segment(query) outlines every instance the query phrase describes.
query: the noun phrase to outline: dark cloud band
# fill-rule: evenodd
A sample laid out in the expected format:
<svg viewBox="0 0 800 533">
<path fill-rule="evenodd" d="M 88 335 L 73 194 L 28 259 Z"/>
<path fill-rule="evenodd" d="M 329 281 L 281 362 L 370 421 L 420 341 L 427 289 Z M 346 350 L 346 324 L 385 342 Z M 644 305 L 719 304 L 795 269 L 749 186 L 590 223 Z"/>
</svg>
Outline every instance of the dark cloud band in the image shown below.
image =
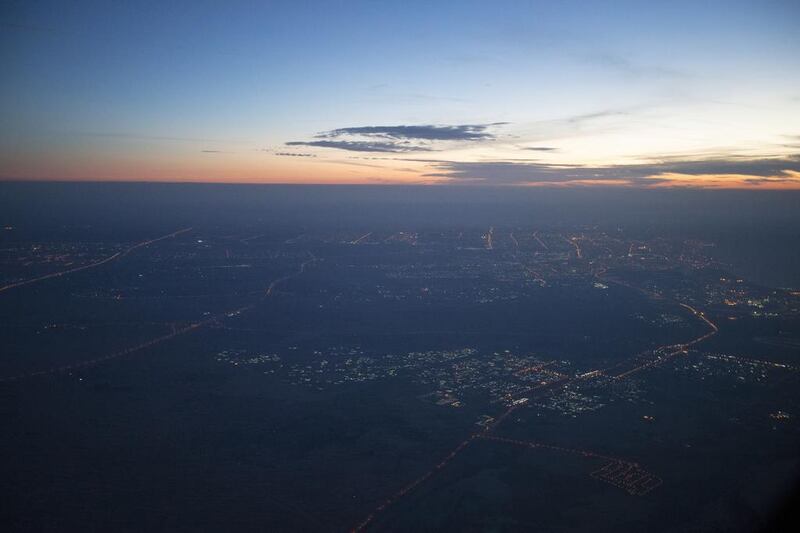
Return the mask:
<svg viewBox="0 0 800 533">
<path fill-rule="evenodd" d="M 491 141 L 497 138 L 489 129 L 506 123 L 491 123 L 489 124 L 443 125 L 408 125 L 386 126 L 367 126 L 340 128 L 319 133 L 313 141 L 297 141 L 287 142 L 286 146 L 303 146 L 329 148 L 360 152 L 406 153 L 411 152 L 428 152 L 438 149 L 433 143 L 448 142 L 470 142 Z"/>
<path fill-rule="evenodd" d="M 436 172 L 427 175 L 471 182 L 505 184 L 558 183 L 587 180 L 599 182 L 606 181 L 627 181 L 633 184 L 645 182 L 652 183 L 658 180 L 658 176 L 669 174 L 699 175 L 736 175 L 747 176 L 756 181 L 767 179 L 796 179 L 786 172 L 800 172 L 800 155 L 780 158 L 747 159 L 735 157 L 699 160 L 657 161 L 651 163 L 632 165 L 586 166 L 556 165 L 532 162 L 526 163 L 509 161 L 487 162 L 445 162 L 434 165 Z"/>
<path fill-rule="evenodd" d="M 493 139 L 494 135 L 486 130 L 490 127 L 504 124 L 502 123 L 494 123 L 492 124 L 462 125 L 410 125 L 388 126 L 370 126 L 341 128 L 318 134 L 316 138 L 336 138 L 344 136 L 361 136 L 395 140 L 402 139 L 411 140 L 472 141 Z"/>
<path fill-rule="evenodd" d="M 402 153 L 431 151 L 433 149 L 426 147 L 404 143 L 382 142 L 358 141 L 334 140 L 319 140 L 317 141 L 296 141 L 284 143 L 288 146 L 301 146 L 312 147 L 333 148 L 350 151 L 359 152 Z"/>
</svg>

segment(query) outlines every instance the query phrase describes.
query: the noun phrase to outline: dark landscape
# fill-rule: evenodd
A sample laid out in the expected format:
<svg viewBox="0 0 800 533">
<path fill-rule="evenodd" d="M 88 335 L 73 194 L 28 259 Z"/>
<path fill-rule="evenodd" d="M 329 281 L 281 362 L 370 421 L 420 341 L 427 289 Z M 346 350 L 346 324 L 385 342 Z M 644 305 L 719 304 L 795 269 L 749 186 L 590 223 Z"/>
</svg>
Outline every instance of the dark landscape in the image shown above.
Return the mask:
<svg viewBox="0 0 800 533">
<path fill-rule="evenodd" d="M 8 530 L 40 531 L 93 530 L 573 531 L 591 523 L 593 531 L 748 531 L 767 527 L 797 482 L 800 435 L 800 295 L 796 269 L 800 239 L 796 192 L 776 198 L 734 192 L 704 200 L 701 193 L 593 192 L 591 205 L 581 192 L 466 190 L 404 188 L 9 183 L 1 185 L 0 372 L 2 519 Z M 786 246 L 759 261 L 757 252 L 719 249 L 731 231 L 756 232 L 747 222 L 753 212 L 759 213 L 761 242 L 781 238 Z M 787 268 L 770 270 L 776 285 L 743 274 L 782 261 Z"/>
</svg>

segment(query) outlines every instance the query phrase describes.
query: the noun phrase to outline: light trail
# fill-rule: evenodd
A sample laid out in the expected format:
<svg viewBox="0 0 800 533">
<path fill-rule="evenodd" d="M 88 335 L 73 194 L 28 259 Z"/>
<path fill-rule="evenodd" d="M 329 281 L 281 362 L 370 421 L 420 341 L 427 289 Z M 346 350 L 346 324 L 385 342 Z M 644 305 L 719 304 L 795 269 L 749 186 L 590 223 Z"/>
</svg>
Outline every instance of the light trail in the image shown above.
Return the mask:
<svg viewBox="0 0 800 533">
<path fill-rule="evenodd" d="M 537 282 L 542 286 L 545 286 L 547 283 L 537 271 L 535 271 L 520 261 L 520 264 L 527 273 Z"/>
<path fill-rule="evenodd" d="M 659 486 L 664 482 L 661 478 L 646 471 L 637 462 L 608 455 L 585 449 L 571 448 L 533 441 L 525 441 L 483 434 L 476 437 L 486 440 L 504 443 L 526 448 L 549 450 L 562 453 L 576 455 L 583 457 L 601 459 L 610 462 L 590 475 L 594 478 L 603 481 L 624 490 L 632 495 L 641 496 Z"/>
<path fill-rule="evenodd" d="M 446 467 L 454 458 L 476 438 L 476 435 L 471 435 L 457 446 L 430 470 L 423 474 L 378 505 L 364 520 L 351 529 L 351 533 L 357 533 L 362 531 L 372 523 L 378 515 L 430 478 L 439 471 Z"/>
<path fill-rule="evenodd" d="M 54 278 L 65 276 L 73 273 L 98 267 L 123 257 L 135 250 L 166 239 L 175 237 L 181 234 L 192 230 L 194 228 L 188 227 L 160 237 L 140 242 L 126 249 L 116 253 L 108 257 L 89 264 L 57 272 L 10 284 L 0 287 L 0 292 L 19 287 Z"/>
<path fill-rule="evenodd" d="M 519 377 L 529 373 L 535 372 L 543 369 L 555 363 L 555 360 L 524 368 L 516 372 L 515 375 Z"/>
<path fill-rule="evenodd" d="M 590 450 L 563 447 L 555 445 L 547 444 L 535 441 L 525 441 L 513 439 L 487 434 L 478 434 L 475 437 L 487 440 L 511 444 L 522 447 L 546 449 L 585 457 L 598 458 L 610 461 L 638 466 L 636 462 L 595 452 Z"/>
<path fill-rule="evenodd" d="M 586 450 L 569 448 L 529 441 L 519 441 L 491 435 L 514 411 L 527 403 L 516 399 L 492 424 L 480 431 L 471 435 L 452 450 L 447 456 L 430 470 L 407 485 L 383 502 L 361 522 L 352 529 L 353 533 L 361 532 L 373 522 L 379 514 L 432 477 L 449 463 L 471 442 L 477 438 L 493 441 L 504 442 L 534 448 L 548 449 L 590 457 L 603 459 L 635 469 L 642 478 L 652 480 L 653 484 L 638 493 L 636 487 L 632 488 L 600 475 L 595 477 L 624 489 L 630 493 L 640 495 L 661 484 L 661 479 L 648 473 L 639 474 L 640 467 L 636 462 Z M 709 325 L 713 330 L 684 344 L 662 346 L 654 350 L 677 347 L 668 357 L 686 351 L 687 347 L 705 340 L 718 332 L 718 327 L 701 312 L 686 304 L 680 304 Z M 539 392 L 561 386 L 565 386 L 581 378 L 581 376 L 565 377 L 529 388 L 519 395 Z M 662 362 L 667 359 L 658 359 L 614 377 L 615 380 L 623 379 L 635 372 Z"/>
<path fill-rule="evenodd" d="M 350 531 L 359 533 L 372 524 L 379 514 L 435 475 L 448 464 L 473 441 L 478 438 L 490 441 L 501 442 L 532 448 L 540 448 L 610 461 L 610 464 L 591 474 L 595 478 L 623 489 L 633 495 L 641 495 L 662 484 L 661 478 L 644 471 L 637 462 L 603 454 L 589 450 L 570 448 L 530 441 L 523 441 L 491 435 L 511 414 L 527 402 L 521 398 L 517 400 L 509 399 L 513 403 L 491 424 L 486 426 L 482 431 L 471 434 L 430 470 L 417 478 L 377 506 L 375 510 Z M 708 333 L 682 344 L 666 345 L 656 348 L 653 352 L 670 348 L 676 348 L 664 358 L 659 358 L 616 376 L 611 376 L 616 380 L 622 379 L 645 368 L 659 364 L 679 353 L 685 353 L 688 347 L 703 341 L 719 332 L 718 326 L 706 317 L 704 313 L 687 304 L 677 302 L 707 324 L 712 329 Z M 584 377 L 583 375 L 569 377 L 558 374 L 559 379 L 531 387 L 517 396 L 537 393 L 561 386 L 565 386 Z M 615 280 L 607 280 L 641 292 L 654 299 L 662 299 L 662 296 Z M 582 259 L 582 252 L 577 243 L 562 237 L 566 241 L 576 247 L 577 258 Z M 519 372 L 533 371 L 545 367 L 552 363 L 545 363 L 536 367 L 530 367 Z M 535 231 L 533 236 L 544 248 L 548 248 Z M 487 236 L 487 248 L 491 250 L 491 227 Z M 605 273 L 604 269 L 593 274 L 599 279 Z M 608 369 L 595 371 L 599 374 L 607 374 Z M 616 472 L 617 466 L 623 467 L 620 472 Z"/>
<path fill-rule="evenodd" d="M 604 277 L 607 272 L 607 268 L 602 268 L 595 272 L 594 276 L 598 279 L 607 283 L 611 283 L 631 289 L 641 293 L 646 296 L 653 299 L 658 300 L 665 299 L 662 295 L 627 283 L 614 278 Z"/>
<path fill-rule="evenodd" d="M 264 296 L 268 297 L 272 295 L 274 290 L 278 285 L 298 276 L 304 273 L 307 265 L 314 262 L 318 260 L 314 254 L 310 252 L 307 253 L 311 256 L 311 258 L 301 263 L 299 269 L 295 272 L 282 277 L 275 280 L 271 282 L 266 291 Z"/>
<path fill-rule="evenodd" d="M 444 468 L 473 441 L 478 438 L 493 441 L 510 443 L 528 447 L 548 449 L 590 457 L 599 458 L 639 468 L 638 463 L 586 450 L 573 449 L 529 441 L 521 441 L 495 436 L 491 434 L 494 430 L 516 410 L 527 403 L 523 401 L 514 401 L 492 424 L 486 427 L 481 431 L 472 434 L 460 443 L 432 468 L 406 485 L 397 492 L 382 502 L 363 520 L 351 529 L 351 533 L 359 533 L 368 527 L 382 513 L 399 500 L 427 481 Z M 557 382 L 550 383 L 528 389 L 530 391 L 550 388 L 554 385 L 565 384 L 573 379 L 565 379 Z"/>
<path fill-rule="evenodd" d="M 517 254 L 520 248 L 518 240 L 511 231 L 510 237 L 514 243 L 515 247 L 515 251 L 513 254 L 516 260 L 529 275 L 537 282 L 542 286 L 546 286 L 546 281 L 542 278 L 540 274 L 528 266 L 524 264 Z"/>
<path fill-rule="evenodd" d="M 197 322 L 192 323 L 187 326 L 173 330 L 171 333 L 154 338 L 137 345 L 120 350 L 104 356 L 34 372 L 2 378 L 0 378 L 0 382 L 10 382 L 38 376 L 42 376 L 76 369 L 93 365 L 114 359 L 140 351 L 194 330 L 217 319 L 217 315 Z"/>
<path fill-rule="evenodd" d="M 255 302 L 244 306 L 222 312 L 194 322 L 181 328 L 174 329 L 171 333 L 154 338 L 137 345 L 117 351 L 107 355 L 38 371 L 8 377 L 0 378 L 0 383 L 17 381 L 38 376 L 42 376 L 85 367 L 111 360 L 138 352 L 224 319 L 237 316 L 254 308 L 259 302 Z M 296 271 L 271 282 L 268 288 L 263 294 L 262 301 L 274 294 L 274 289 L 280 284 L 304 273 L 307 265 L 319 260 L 309 251 L 311 258 L 301 263 Z"/>
<path fill-rule="evenodd" d="M 351 533 L 357 533 L 363 530 L 373 522 L 377 516 L 399 500 L 429 479 L 444 468 L 475 439 L 487 435 L 493 431 L 513 412 L 526 403 L 524 402 L 513 402 L 492 424 L 484 428 L 481 432 L 473 433 L 460 443 L 431 469 L 411 482 L 396 493 L 385 500 L 380 504 L 361 522 L 351 529 Z M 530 390 L 550 387 L 553 384 L 541 385 L 543 386 L 534 387 Z"/>
<path fill-rule="evenodd" d="M 678 304 L 690 311 L 696 316 L 703 320 L 707 325 L 711 327 L 713 331 L 706 335 L 688 343 L 687 346 L 700 342 L 711 336 L 719 331 L 718 326 L 707 318 L 704 313 L 687 304 L 683 303 Z"/>
<path fill-rule="evenodd" d="M 707 324 L 711 329 L 709 332 L 685 343 L 661 346 L 653 350 L 654 353 L 663 350 L 674 349 L 668 352 L 663 356 L 657 357 L 643 364 L 633 368 L 613 377 L 616 380 L 624 379 L 630 375 L 645 369 L 657 366 L 675 356 L 679 354 L 687 353 L 688 348 L 705 340 L 717 334 L 719 330 L 718 326 L 707 318 L 704 313 L 687 304 L 679 302 L 679 305 L 690 311 L 695 316 L 699 318 Z"/>
<path fill-rule="evenodd" d="M 538 232 L 534 232 L 533 235 L 534 238 L 544 249 L 548 249 L 549 251 L 549 246 L 541 240 L 539 236 L 538 237 Z"/>
<path fill-rule="evenodd" d="M 710 331 L 705 334 L 684 343 L 669 345 L 664 345 L 644 353 L 654 353 L 659 351 L 673 349 L 662 357 L 658 357 L 613 377 L 617 380 L 622 379 L 628 376 L 639 371 L 656 366 L 681 353 L 686 353 L 689 347 L 704 341 L 713 336 L 719 332 L 719 327 L 706 316 L 703 312 L 698 310 L 690 305 L 680 302 L 675 302 L 692 313 L 696 317 L 700 319 L 709 326 Z M 612 278 L 605 277 L 606 269 L 603 268 L 595 272 L 594 276 L 598 279 L 638 291 L 651 299 L 661 300 L 665 298 L 661 295 Z M 612 369 L 608 369 L 603 372 L 606 372 Z"/>
<path fill-rule="evenodd" d="M 787 370 L 794 371 L 800 370 L 800 368 L 789 364 L 772 361 L 755 359 L 730 355 L 722 354 L 707 353 L 703 355 L 708 359 L 717 360 L 728 362 L 735 362 L 741 364 L 747 364 L 755 366 L 764 366 Z"/>
<path fill-rule="evenodd" d="M 373 232 L 369 232 L 365 234 L 354 240 L 349 243 L 352 245 L 356 245 L 360 243 L 363 240 L 369 237 L 372 233 Z"/>
<path fill-rule="evenodd" d="M 264 234 L 259 234 L 261 235 L 257 235 L 242 239 L 241 238 L 239 242 L 240 242 L 246 245 L 249 245 L 249 241 L 255 240 L 265 236 Z"/>
<path fill-rule="evenodd" d="M 574 247 L 576 252 L 576 255 L 578 259 L 582 259 L 583 258 L 581 249 L 577 242 L 577 238 L 572 238 L 568 239 L 562 235 L 562 239 L 566 242 Z"/>
</svg>

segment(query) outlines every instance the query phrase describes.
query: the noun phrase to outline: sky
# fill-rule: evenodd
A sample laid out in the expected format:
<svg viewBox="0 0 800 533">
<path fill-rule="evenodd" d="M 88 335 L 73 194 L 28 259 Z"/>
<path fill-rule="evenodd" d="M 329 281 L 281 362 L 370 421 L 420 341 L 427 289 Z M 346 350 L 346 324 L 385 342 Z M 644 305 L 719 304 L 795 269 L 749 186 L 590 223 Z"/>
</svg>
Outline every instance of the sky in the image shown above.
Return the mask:
<svg viewBox="0 0 800 533">
<path fill-rule="evenodd" d="M 11 0 L 0 13 L 0 180 L 80 180 L 269 183 L 403 183 L 562 187 L 604 187 L 800 188 L 800 1 L 783 1 L 555 2 L 417 2 L 297 1 L 44 2 Z"/>
</svg>

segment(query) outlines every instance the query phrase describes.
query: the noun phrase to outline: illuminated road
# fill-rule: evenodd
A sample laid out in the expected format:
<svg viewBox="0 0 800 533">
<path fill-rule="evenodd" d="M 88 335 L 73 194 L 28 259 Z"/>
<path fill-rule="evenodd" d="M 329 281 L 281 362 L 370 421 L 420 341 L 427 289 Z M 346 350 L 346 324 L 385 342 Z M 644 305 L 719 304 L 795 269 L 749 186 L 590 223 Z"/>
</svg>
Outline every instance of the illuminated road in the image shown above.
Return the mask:
<svg viewBox="0 0 800 533">
<path fill-rule="evenodd" d="M 542 286 L 546 286 L 546 282 L 537 271 L 535 271 L 520 261 L 518 262 L 526 272 L 537 282 Z"/>
<path fill-rule="evenodd" d="M 518 257 L 517 253 L 519 250 L 519 243 L 512 232 L 510 236 L 515 246 L 514 256 L 517 261 L 520 265 L 532 278 L 542 286 L 546 286 L 546 282 L 537 271 L 535 271 L 528 266 Z"/>
<path fill-rule="evenodd" d="M 0 287 L 0 292 L 46 280 L 60 277 L 77 272 L 101 266 L 123 257 L 135 250 L 166 239 L 191 231 L 191 226 L 160 237 L 140 242 L 122 251 L 116 253 L 104 259 L 82 266 L 73 268 L 10 284 Z"/>
<path fill-rule="evenodd" d="M 473 433 L 460 443 L 431 469 L 404 487 L 399 491 L 379 504 L 362 522 L 352 528 L 352 532 L 359 532 L 363 530 L 373 522 L 377 516 L 410 492 L 429 479 L 445 467 L 476 438 L 482 438 L 489 439 L 489 435 L 514 411 L 527 403 L 526 399 L 513 401 L 508 407 L 491 425 L 487 426 L 479 432 Z M 549 389 L 559 385 L 563 385 L 569 382 L 569 377 L 558 381 L 532 387 L 529 392 L 535 390 L 539 391 Z"/>
<path fill-rule="evenodd" d="M 511 404 L 491 425 L 485 427 L 482 431 L 472 434 L 459 444 L 430 470 L 420 476 L 376 507 L 376 509 L 350 531 L 356 533 L 362 531 L 375 521 L 377 517 L 400 499 L 428 480 L 450 463 L 455 457 L 477 438 L 498 442 L 503 442 L 531 448 L 541 448 L 608 460 L 615 464 L 624 465 L 630 468 L 636 468 L 637 479 L 646 479 L 649 484 L 643 492 L 635 492 L 634 488 L 624 485 L 625 478 L 619 481 L 599 473 L 596 477 L 626 490 L 632 494 L 641 494 L 661 484 L 661 478 L 642 471 L 636 462 L 602 454 L 594 451 L 569 448 L 530 441 L 519 441 L 491 435 L 513 412 L 527 403 L 527 398 L 510 399 Z M 718 326 L 708 319 L 704 313 L 686 304 L 679 303 L 707 324 L 712 329 L 708 333 L 684 343 L 675 345 L 666 345 L 653 350 L 654 352 L 670 348 L 675 349 L 664 357 L 655 359 L 614 377 L 615 380 L 623 379 L 636 372 L 656 365 L 679 353 L 684 353 L 688 347 L 703 341 L 716 334 L 719 330 Z M 572 382 L 580 380 L 582 376 L 566 376 L 558 375 L 559 379 L 532 387 L 517 396 L 528 395 L 566 386 Z M 541 368 L 549 363 L 545 363 Z"/>
<path fill-rule="evenodd" d="M 295 272 L 282 277 L 272 281 L 265 292 L 265 297 L 268 297 L 272 295 L 275 288 L 279 285 L 290 279 L 294 278 L 304 273 L 307 265 L 314 262 L 318 260 L 311 252 L 308 252 L 311 258 L 301 263 L 299 269 Z"/>
<path fill-rule="evenodd" d="M 621 286 L 634 290 L 650 298 L 658 300 L 663 299 L 662 295 L 644 289 L 613 278 L 604 277 L 607 271 L 606 267 L 595 272 L 594 275 L 597 279 L 608 283 L 612 283 Z"/>
<path fill-rule="evenodd" d="M 800 371 L 800 367 L 784 363 L 766 360 L 755 359 L 722 354 L 705 354 L 705 357 L 709 359 L 730 362 L 734 362 L 740 364 L 747 364 L 757 366 L 763 366 L 792 371 Z"/>
<path fill-rule="evenodd" d="M 555 360 L 543 363 L 524 368 L 516 372 L 514 376 L 522 376 L 530 373 L 539 371 L 555 363 Z"/>
<path fill-rule="evenodd" d="M 636 372 L 659 365 L 664 362 L 679 354 L 686 353 L 689 347 L 699 343 L 717 334 L 719 330 L 718 326 L 707 318 L 704 313 L 687 304 L 681 303 L 678 304 L 690 311 L 695 317 L 699 318 L 711 328 L 709 332 L 685 343 L 661 346 L 652 351 L 654 354 L 660 351 L 669 350 L 663 356 L 659 356 L 641 365 L 637 366 L 614 377 L 615 380 L 623 379 Z"/>
<path fill-rule="evenodd" d="M 630 494 L 640 496 L 649 492 L 663 483 L 661 478 L 650 473 L 641 467 L 637 462 L 603 454 L 590 450 L 564 447 L 533 441 L 525 441 L 488 435 L 478 435 L 478 437 L 486 440 L 514 445 L 519 447 L 535 449 L 541 449 L 609 461 L 606 465 L 591 473 L 592 477 L 615 486 L 626 491 Z"/>
<path fill-rule="evenodd" d="M 543 242 L 538 235 L 538 232 L 534 232 L 533 234 L 533 238 L 545 249 L 549 249 L 549 248 L 546 243 Z"/>
<path fill-rule="evenodd" d="M 490 227 L 488 231 L 484 236 L 486 240 L 486 245 L 485 245 L 488 250 L 493 250 L 493 234 L 494 228 Z"/>
<path fill-rule="evenodd" d="M 369 237 L 372 233 L 373 232 L 369 232 L 365 234 L 354 240 L 349 243 L 353 245 L 359 244 L 362 240 L 363 240 Z"/>
<path fill-rule="evenodd" d="M 67 371 L 89 366 L 114 359 L 140 351 L 194 330 L 217 319 L 220 316 L 216 316 L 192 323 L 187 326 L 173 330 L 171 333 L 154 338 L 137 345 L 103 356 L 43 370 L 4 378 L 0 378 L 0 382 L 8 382 Z"/>
<path fill-rule="evenodd" d="M 589 450 L 570 448 L 547 444 L 534 441 L 524 441 L 496 436 L 488 434 L 479 434 L 475 437 L 487 440 L 511 444 L 522 447 L 546 449 L 585 457 L 598 458 L 610 461 L 629 464 L 636 466 L 636 462 L 611 456 L 606 455 Z"/>
<path fill-rule="evenodd" d="M 403 497 L 428 480 L 444 468 L 473 441 L 478 438 L 493 441 L 512 443 L 530 447 L 543 448 L 578 454 L 588 457 L 596 457 L 627 464 L 636 465 L 635 463 L 589 451 L 565 448 L 556 446 L 497 437 L 492 434 L 513 412 L 527 403 L 527 399 L 521 399 L 512 402 L 504 412 L 496 418 L 494 422 L 480 431 L 472 434 L 461 442 L 432 468 L 378 505 L 369 515 L 351 530 L 354 533 L 362 531 L 366 528 L 384 511 Z M 528 392 L 546 390 L 569 383 L 573 379 L 564 377 L 564 379 L 530 388 Z"/>
<path fill-rule="evenodd" d="M 719 330 L 718 326 L 709 320 L 702 311 L 699 311 L 693 307 L 689 305 L 684 303 L 680 303 L 680 305 L 692 312 L 696 316 L 703 320 L 706 324 L 712 328 L 712 331 L 705 335 L 694 340 L 686 345 L 689 346 L 697 343 L 717 333 Z"/>
<path fill-rule="evenodd" d="M 256 307 L 257 303 L 253 303 L 213 315 L 191 323 L 181 328 L 174 329 L 171 333 L 154 338 L 137 345 L 120 350 L 107 355 L 77 362 L 19 375 L 0 378 L 0 383 L 17 381 L 38 376 L 53 374 L 94 365 L 138 352 L 191 332 L 210 324 L 215 323 L 226 318 L 233 318 Z M 276 287 L 281 284 L 304 273 L 308 265 L 319 260 L 309 252 L 310 258 L 300 264 L 296 271 L 272 281 L 263 295 L 262 300 L 272 296 Z M 138 246 L 147 245 L 141 242 Z M 152 240 L 147 243 L 156 242 Z"/>
<path fill-rule="evenodd" d="M 433 476 L 436 473 L 446 467 L 449 462 L 453 459 L 471 442 L 476 438 L 476 435 L 472 435 L 463 441 L 430 470 L 407 485 L 402 488 L 396 493 L 385 500 L 371 513 L 361 522 L 350 530 L 355 533 L 362 531 L 373 522 L 378 515 Z"/>
<path fill-rule="evenodd" d="M 567 238 L 562 236 L 562 239 L 566 242 L 574 247 L 576 252 L 576 255 L 578 259 L 582 259 L 583 258 L 582 251 L 578 243 L 578 239 L 575 237 L 568 239 Z"/>
<path fill-rule="evenodd" d="M 554 373 L 555 380 L 534 386 L 517 395 L 517 399 L 509 398 L 510 404 L 507 409 L 481 431 L 472 434 L 459 444 L 431 469 L 382 502 L 363 520 L 350 531 L 359 532 L 371 525 L 379 515 L 403 497 L 431 478 L 448 464 L 473 441 L 478 438 L 490 441 L 507 443 L 532 448 L 540 448 L 602 459 L 610 461 L 609 465 L 591 475 L 636 495 L 640 495 L 662 484 L 661 479 L 643 470 L 636 462 L 611 456 L 588 450 L 568 448 L 531 441 L 520 441 L 496 436 L 492 434 L 511 414 L 526 403 L 531 395 L 566 386 L 573 382 L 584 379 L 585 375 L 570 376 Z M 613 377 L 616 380 L 624 379 L 632 374 L 659 364 L 718 333 L 719 327 L 706 317 L 704 313 L 685 303 L 676 302 L 708 325 L 711 331 L 684 343 L 662 346 L 650 351 L 654 353 L 665 350 L 670 350 L 665 354 Z M 661 295 L 615 280 L 604 278 L 605 268 L 594 273 L 595 277 L 634 289 L 654 299 L 664 299 Z M 574 246 L 579 259 L 583 258 L 582 251 L 575 238 L 571 239 L 561 236 L 564 240 Z M 488 249 L 492 249 L 492 227 L 486 235 Z M 545 363 L 520 372 L 541 370 L 550 363 Z M 533 237 L 542 247 L 548 248 L 535 231 Z M 593 375 L 608 374 L 609 369 L 588 373 Z M 518 249 L 518 244 L 512 232 L 511 236 Z M 617 477 L 617 466 L 622 467 Z M 531 272 L 525 265 L 520 262 L 525 269 Z"/>
<path fill-rule="evenodd" d="M 649 351 L 645 353 L 655 353 L 666 350 L 668 351 L 662 356 L 657 357 L 642 364 L 615 376 L 615 379 L 622 379 L 639 371 L 656 366 L 681 353 L 685 353 L 689 347 L 704 341 L 718 333 L 719 329 L 717 325 L 707 318 L 705 314 L 690 305 L 672 300 L 676 303 L 689 311 L 696 317 L 703 321 L 711 329 L 707 333 L 684 343 L 669 345 L 664 345 Z M 600 280 L 616 284 L 639 292 L 650 298 L 657 300 L 662 300 L 665 298 L 661 295 L 612 278 L 605 277 L 606 269 L 602 268 L 594 273 L 595 277 Z M 603 373 L 608 373 L 611 369 L 606 369 Z"/>
</svg>

